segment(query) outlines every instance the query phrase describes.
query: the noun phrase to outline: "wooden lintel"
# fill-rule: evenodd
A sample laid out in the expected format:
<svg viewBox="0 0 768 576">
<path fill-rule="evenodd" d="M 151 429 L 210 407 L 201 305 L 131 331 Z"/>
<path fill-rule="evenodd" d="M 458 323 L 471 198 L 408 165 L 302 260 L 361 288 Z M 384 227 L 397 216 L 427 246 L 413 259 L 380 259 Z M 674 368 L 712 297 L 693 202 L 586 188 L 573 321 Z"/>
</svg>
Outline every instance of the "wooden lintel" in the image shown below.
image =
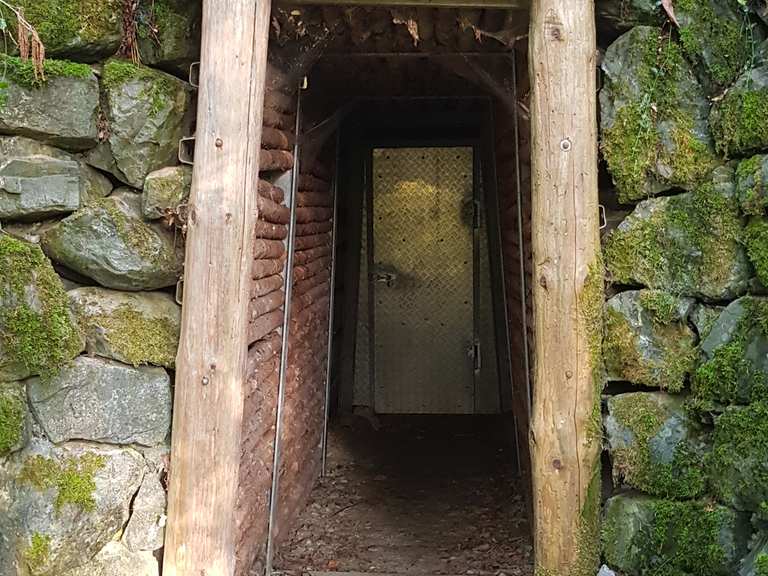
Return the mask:
<svg viewBox="0 0 768 576">
<path fill-rule="evenodd" d="M 197 129 L 186 247 L 184 296 L 180 347 L 177 357 L 168 509 L 163 572 L 165 576 L 233 576 L 235 568 L 235 517 L 240 459 L 250 283 L 266 67 L 270 5 L 269 0 L 204 0 Z"/>
<path fill-rule="evenodd" d="M 392 6 L 403 7 L 461 8 L 491 8 L 515 10 L 521 10 L 528 9 L 530 5 L 530 0 L 279 0 L 278 4 L 287 6 L 298 5 L 318 5 L 382 7 L 388 7 Z"/>
<path fill-rule="evenodd" d="M 531 81 L 532 161 L 532 227 L 534 330 L 534 372 L 531 441 L 534 520 L 534 551 L 537 574 L 596 574 L 599 560 L 599 458 L 601 438 L 599 416 L 599 363 L 603 298 L 603 275 L 599 257 L 600 246 L 598 216 L 596 86 L 596 42 L 593 0 L 532 0 L 529 42 L 529 57 Z"/>
</svg>

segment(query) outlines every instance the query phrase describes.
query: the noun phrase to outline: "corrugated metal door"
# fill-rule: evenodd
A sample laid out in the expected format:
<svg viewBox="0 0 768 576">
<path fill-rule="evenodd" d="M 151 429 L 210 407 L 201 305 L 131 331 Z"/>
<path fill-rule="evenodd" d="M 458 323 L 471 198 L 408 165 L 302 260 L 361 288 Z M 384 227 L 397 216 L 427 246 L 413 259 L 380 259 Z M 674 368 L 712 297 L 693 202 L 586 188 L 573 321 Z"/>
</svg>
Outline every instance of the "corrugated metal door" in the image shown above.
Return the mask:
<svg viewBox="0 0 768 576">
<path fill-rule="evenodd" d="M 380 148 L 373 151 L 372 179 L 372 265 L 369 273 L 373 315 L 374 409 L 380 413 L 471 413 L 476 412 L 474 386 L 475 363 L 473 359 L 478 352 L 474 334 L 474 223 L 476 218 L 473 194 L 473 149 L 469 147 L 445 148 Z"/>
</svg>

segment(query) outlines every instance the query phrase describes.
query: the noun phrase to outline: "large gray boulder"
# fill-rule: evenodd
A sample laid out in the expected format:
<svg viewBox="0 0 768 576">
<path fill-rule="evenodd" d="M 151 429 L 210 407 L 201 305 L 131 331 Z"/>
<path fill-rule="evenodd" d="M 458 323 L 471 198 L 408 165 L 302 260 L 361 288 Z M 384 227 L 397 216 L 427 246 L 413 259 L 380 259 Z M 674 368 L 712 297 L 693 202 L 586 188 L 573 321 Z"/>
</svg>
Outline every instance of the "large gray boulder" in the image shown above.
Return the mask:
<svg viewBox="0 0 768 576">
<path fill-rule="evenodd" d="M 712 486 L 714 493 L 721 502 L 736 509 L 753 512 L 764 511 L 765 504 L 768 500 L 768 446 L 765 441 L 768 436 L 768 405 L 762 402 L 757 402 L 746 407 L 730 406 L 715 421 L 714 444 L 712 455 L 708 462 L 710 475 L 713 479 Z"/>
<path fill-rule="evenodd" d="M 602 65 L 606 80 L 600 93 L 602 150 L 617 189 L 619 201 L 623 203 L 640 200 L 672 188 L 692 189 L 708 176 L 715 163 L 708 123 L 709 103 L 693 72 L 683 56 L 681 47 L 655 27 L 638 26 L 623 35 L 607 49 Z"/>
<path fill-rule="evenodd" d="M 126 190 L 118 190 L 109 197 L 82 208 L 45 233 L 42 239 L 42 245 L 47 255 L 53 260 L 78 273 L 93 279 L 105 287 L 126 290 L 154 290 L 175 284 L 181 272 L 183 255 L 179 239 L 161 225 L 150 225 L 141 219 L 141 196 Z"/>
<path fill-rule="evenodd" d="M 202 4 L 201 0 L 156 0 L 153 4 L 143 4 L 139 6 L 138 47 L 142 62 L 146 65 L 161 69 L 186 79 L 192 63 L 200 60 L 200 40 Z"/>
<path fill-rule="evenodd" d="M 192 171 L 190 166 L 175 166 L 160 169 L 149 174 L 144 183 L 142 208 L 143 216 L 149 220 L 159 219 L 177 213 L 180 205 L 186 203 L 189 197 L 192 179 Z"/>
<path fill-rule="evenodd" d="M 47 60 L 45 69 L 46 79 L 38 82 L 34 78 L 31 61 L 22 62 L 16 57 L 4 56 L 0 58 L 0 64 L 5 71 L 4 80 L 7 84 L 0 101 L 0 133 L 28 136 L 54 145 L 73 150 L 83 150 L 94 147 L 98 141 L 97 121 L 99 102 L 99 89 L 96 77 L 88 66 L 65 61 Z"/>
<path fill-rule="evenodd" d="M 75 439 L 118 444 L 137 444 L 149 446 L 161 444 L 170 430 L 171 412 L 170 378 L 163 368 L 151 367 L 136 368 L 112 361 L 86 357 L 78 357 L 56 377 L 45 383 L 36 377 L 26 381 L 31 410 L 48 438 L 57 443 Z"/>
<path fill-rule="evenodd" d="M 754 216 L 760 216 L 764 215 L 768 206 L 768 155 L 757 155 L 739 162 L 736 172 L 736 191 L 741 209 L 746 214 Z"/>
<path fill-rule="evenodd" d="M 608 413 L 605 418 L 605 428 L 612 464 L 614 483 L 624 484 L 652 495 L 667 498 L 694 498 L 702 495 L 705 487 L 705 477 L 702 471 L 703 456 L 707 449 L 705 438 L 689 418 L 682 398 L 662 393 L 637 392 L 612 396 L 608 401 Z"/>
<path fill-rule="evenodd" d="M 140 488 L 133 503 L 131 517 L 126 527 L 123 540 L 128 549 L 135 552 L 142 551 L 152 551 L 160 549 L 164 543 L 164 534 L 166 503 L 166 493 L 156 473 L 147 472 Z"/>
<path fill-rule="evenodd" d="M 724 97 L 713 105 L 710 123 L 716 143 L 717 150 L 727 157 L 731 157 L 760 151 L 768 147 L 768 130 L 764 129 L 768 121 L 768 65 L 763 65 L 749 70 L 740 76 Z"/>
<path fill-rule="evenodd" d="M 744 297 L 729 304 L 720 315 L 707 336 L 700 344 L 701 359 L 692 379 L 692 390 L 697 399 L 703 403 L 716 405 L 733 403 L 746 404 L 752 401 L 768 399 L 768 322 L 768 299 L 753 297 Z"/>
<path fill-rule="evenodd" d="M 618 293 L 607 301 L 605 317 L 604 357 L 608 379 L 625 381 L 665 389 L 675 392 L 683 388 L 686 378 L 692 369 L 695 361 L 695 336 L 687 324 L 687 319 L 694 302 L 691 298 L 678 298 L 660 290 L 641 290 Z"/>
<path fill-rule="evenodd" d="M 655 573 L 663 566 L 664 574 L 681 574 L 719 576 L 730 576 L 736 571 L 739 561 L 747 553 L 747 544 L 751 531 L 748 515 L 701 500 L 678 501 L 666 500 L 631 494 L 622 494 L 610 498 L 605 505 L 603 529 L 604 558 L 611 567 L 628 576 L 638 576 Z"/>
<path fill-rule="evenodd" d="M 72 58 L 80 62 L 95 62 L 116 52 L 123 38 L 123 23 L 122 0 L 67 0 L 65 4 L 60 1 L 15 0 L 14 5 L 21 7 L 28 22 L 32 24 L 38 32 L 48 55 L 56 57 Z M 11 27 L 16 28 L 15 18 L 11 18 Z"/>
<path fill-rule="evenodd" d="M 640 285 L 709 301 L 732 299 L 741 295 L 747 290 L 752 271 L 744 249 L 739 242 L 743 224 L 735 197 L 732 169 L 721 167 L 714 171 L 712 180 L 698 186 L 693 192 L 642 201 L 635 209 L 606 239 L 604 252 L 607 270 L 612 281 L 619 284 Z"/>
<path fill-rule="evenodd" d="M 80 158 L 59 149 L 31 139 L 18 137 L 0 137 L 0 219 L 40 219 L 47 216 L 71 212 L 90 201 L 107 196 L 113 189 L 109 179 L 87 164 Z"/>
<path fill-rule="evenodd" d="M 0 571 L 4 574 L 28 574 L 32 576 L 59 576 L 69 570 L 85 565 L 121 530 L 129 516 L 130 504 L 140 485 L 144 471 L 144 461 L 141 454 L 131 449 L 74 443 L 55 446 L 42 440 L 36 440 L 25 450 L 14 455 L 0 467 L 0 484 L 3 497 L 0 501 Z"/>
<path fill-rule="evenodd" d="M 61 367 L 83 350 L 83 341 L 69 311 L 67 298 L 60 280 L 38 246 L 12 237 L 0 232 L 0 382 L 18 380 L 34 375 L 43 375 L 47 379 L 59 371 Z"/>
<path fill-rule="evenodd" d="M 191 120 L 191 95 L 189 86 L 173 76 L 144 66 L 137 66 L 129 62 L 114 59 L 105 63 L 102 80 L 106 106 L 105 111 L 109 127 L 109 138 L 87 154 L 87 160 L 93 165 L 113 174 L 122 181 L 136 188 L 141 187 L 147 174 L 164 166 L 175 164 L 180 137 L 189 135 Z"/>
<path fill-rule="evenodd" d="M 702 84 L 708 87 L 710 93 L 718 93 L 729 86 L 751 62 L 753 51 L 753 45 L 759 42 L 761 36 L 759 27 L 750 28 L 745 22 L 744 11 L 737 0 L 697 0 L 693 2 L 674 2 L 674 13 L 679 25 L 680 40 L 685 53 L 696 65 Z"/>
<path fill-rule="evenodd" d="M 61 576 L 159 576 L 159 571 L 158 561 L 151 552 L 141 552 L 131 551 L 119 542 L 114 541 L 108 543 L 92 560 L 83 566 L 61 574 Z"/>
<path fill-rule="evenodd" d="M 144 292 L 136 293 L 121 292 L 95 287 L 84 287 L 67 292 L 75 314 L 86 338 L 86 349 L 89 353 L 134 365 L 151 364 L 173 368 L 178 347 L 181 315 L 180 307 L 169 294 Z"/>
</svg>

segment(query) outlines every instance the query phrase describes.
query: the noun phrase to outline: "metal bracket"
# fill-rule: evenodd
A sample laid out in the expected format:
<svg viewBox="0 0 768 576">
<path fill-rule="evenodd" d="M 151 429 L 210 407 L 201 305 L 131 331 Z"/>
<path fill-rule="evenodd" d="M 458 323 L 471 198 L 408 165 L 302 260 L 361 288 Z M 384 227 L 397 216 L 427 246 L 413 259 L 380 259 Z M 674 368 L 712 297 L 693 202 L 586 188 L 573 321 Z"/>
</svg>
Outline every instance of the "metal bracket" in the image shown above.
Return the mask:
<svg viewBox="0 0 768 576">
<path fill-rule="evenodd" d="M 608 223 L 607 222 L 606 210 L 604 205 L 600 204 L 598 205 L 599 211 L 599 229 L 602 230 L 606 228 Z"/>
<path fill-rule="evenodd" d="M 194 62 L 190 65 L 189 70 L 188 81 L 191 86 L 195 88 L 199 88 L 200 76 L 200 62 Z"/>
<path fill-rule="evenodd" d="M 184 137 L 179 140 L 178 151 L 178 159 L 182 164 L 193 165 L 194 161 L 195 142 L 196 138 L 194 135 L 190 137 Z"/>
<path fill-rule="evenodd" d="M 174 297 L 176 302 L 180 307 L 183 303 L 183 290 L 184 278 L 182 274 L 177 282 L 175 288 L 175 292 Z"/>
</svg>

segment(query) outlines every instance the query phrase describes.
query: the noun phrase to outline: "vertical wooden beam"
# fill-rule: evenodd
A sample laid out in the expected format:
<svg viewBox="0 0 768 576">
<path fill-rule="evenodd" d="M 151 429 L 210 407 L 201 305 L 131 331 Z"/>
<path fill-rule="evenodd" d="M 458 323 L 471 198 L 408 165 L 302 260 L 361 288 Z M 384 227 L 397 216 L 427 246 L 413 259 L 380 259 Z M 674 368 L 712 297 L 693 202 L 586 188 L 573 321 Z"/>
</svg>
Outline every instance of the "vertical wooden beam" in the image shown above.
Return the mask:
<svg viewBox="0 0 768 576">
<path fill-rule="evenodd" d="M 240 458 L 246 350 L 247 309 L 256 211 L 256 198 L 270 10 L 270 0 L 204 0 L 200 82 L 195 153 L 186 252 L 181 342 L 177 360 L 168 513 L 164 559 L 164 576 L 232 576 L 235 568 L 235 516 Z"/>
<path fill-rule="evenodd" d="M 594 18 L 594 0 L 532 0 L 529 54 L 532 92 L 532 210 L 534 278 L 533 283 L 535 340 L 534 391 L 531 439 L 535 535 L 534 540 L 537 574 L 560 576 L 595 575 L 599 556 L 598 536 L 599 488 L 599 389 L 593 375 L 599 362 L 600 324 L 603 285 L 599 256 L 596 103 L 596 44 Z"/>
</svg>

